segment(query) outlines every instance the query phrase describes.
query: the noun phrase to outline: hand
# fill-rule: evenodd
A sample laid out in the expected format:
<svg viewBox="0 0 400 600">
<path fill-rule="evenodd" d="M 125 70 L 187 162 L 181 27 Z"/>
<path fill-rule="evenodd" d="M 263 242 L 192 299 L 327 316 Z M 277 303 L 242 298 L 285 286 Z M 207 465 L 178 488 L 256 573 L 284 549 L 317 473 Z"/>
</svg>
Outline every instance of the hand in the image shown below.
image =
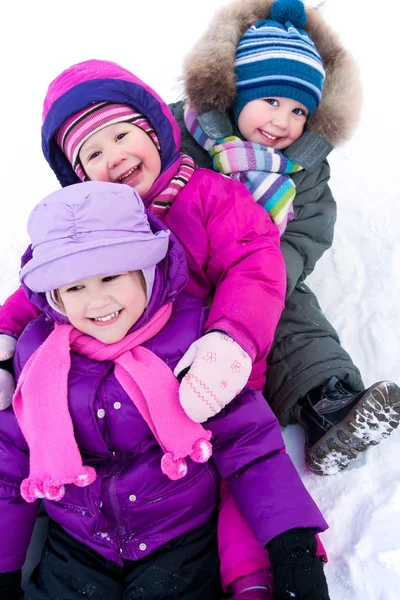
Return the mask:
<svg viewBox="0 0 400 600">
<path fill-rule="evenodd" d="M 0 410 L 3 410 L 7 408 L 11 405 L 13 396 L 15 389 L 15 383 L 12 374 L 5 370 L 0 368 Z"/>
<path fill-rule="evenodd" d="M 316 553 L 317 544 L 313 530 L 304 528 L 289 530 L 279 535 L 267 544 L 267 548 L 275 577 L 274 582 L 274 600 L 330 600 L 327 583 L 323 570 L 323 563 Z"/>
<path fill-rule="evenodd" d="M 214 331 L 207 334 L 192 344 L 173 371 L 177 378 L 181 372 L 190 367 L 182 380 L 179 391 L 180 403 L 187 414 L 193 421 L 201 423 L 218 414 L 245 386 L 252 370 L 252 362 L 248 354 L 231 338 L 223 332 Z"/>
<path fill-rule="evenodd" d="M 13 357 L 15 352 L 16 343 L 16 339 L 6 334 L 0 334 L 0 361 L 3 361 Z"/>
</svg>

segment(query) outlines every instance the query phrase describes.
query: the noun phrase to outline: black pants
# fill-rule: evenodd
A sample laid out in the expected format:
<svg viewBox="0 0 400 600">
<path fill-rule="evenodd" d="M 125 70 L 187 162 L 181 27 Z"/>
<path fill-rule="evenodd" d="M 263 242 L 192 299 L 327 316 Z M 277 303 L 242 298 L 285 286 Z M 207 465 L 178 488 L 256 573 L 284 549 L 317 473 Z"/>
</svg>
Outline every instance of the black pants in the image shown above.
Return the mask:
<svg viewBox="0 0 400 600">
<path fill-rule="evenodd" d="M 216 520 L 186 535 L 176 538 L 151 555 L 138 561 L 125 561 L 124 566 L 120 566 L 100 555 L 72 538 L 57 524 L 51 520 L 47 538 L 40 563 L 31 576 L 24 598 L 26 600 L 73 600 L 78 599 L 107 600 L 218 600 L 222 596 L 219 583 L 219 564 L 216 533 Z"/>
</svg>

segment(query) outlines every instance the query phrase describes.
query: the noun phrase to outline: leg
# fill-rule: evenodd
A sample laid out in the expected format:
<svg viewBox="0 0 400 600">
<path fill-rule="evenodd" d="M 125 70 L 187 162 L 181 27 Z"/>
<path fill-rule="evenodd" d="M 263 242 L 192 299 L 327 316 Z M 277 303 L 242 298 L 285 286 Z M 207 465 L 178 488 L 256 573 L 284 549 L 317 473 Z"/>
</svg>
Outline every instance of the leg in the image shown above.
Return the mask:
<svg viewBox="0 0 400 600">
<path fill-rule="evenodd" d="M 219 581 L 219 566 L 217 542 L 216 518 L 212 522 L 172 541 L 148 557 L 137 562 L 129 562 L 125 568 L 125 582 L 126 586 L 122 600 L 218 600 L 222 597 Z"/>
<path fill-rule="evenodd" d="M 400 388 L 391 382 L 379 382 L 365 390 L 358 370 L 345 350 L 341 347 L 339 337 L 322 312 L 315 296 L 305 284 L 299 284 L 288 299 L 276 332 L 275 341 L 267 361 L 268 365 L 267 382 L 265 394 L 283 426 L 295 420 L 304 426 L 306 438 L 306 461 L 310 469 L 320 474 L 333 474 L 346 467 L 363 450 L 387 437 L 400 421 Z"/>
<path fill-rule="evenodd" d="M 338 335 L 323 313 L 313 292 L 304 284 L 300 284 L 294 290 L 290 297 L 286 299 L 286 304 L 276 331 L 274 342 L 267 360 L 268 369 L 267 373 L 266 396 L 282 425 L 286 426 L 291 420 L 291 408 L 311 390 L 322 385 L 334 375 L 350 389 L 359 392 L 364 388 L 359 371 L 346 351 L 341 347 Z"/>
<path fill-rule="evenodd" d="M 229 485 L 228 481 L 223 481 L 221 487 L 221 498 L 218 522 L 218 542 L 221 565 L 221 582 L 225 592 L 234 592 L 234 598 L 244 598 L 251 597 L 255 600 L 272 600 L 272 583 L 273 579 L 272 570 L 267 551 L 262 548 L 229 492 Z"/>
<path fill-rule="evenodd" d="M 51 520 L 47 538 L 40 563 L 33 573 L 27 587 L 24 600 L 54 600 L 59 597 L 65 600 L 76 600 L 86 597 L 95 600 L 122 600 L 122 587 L 119 582 L 121 568 L 72 538 L 55 522 Z"/>
</svg>

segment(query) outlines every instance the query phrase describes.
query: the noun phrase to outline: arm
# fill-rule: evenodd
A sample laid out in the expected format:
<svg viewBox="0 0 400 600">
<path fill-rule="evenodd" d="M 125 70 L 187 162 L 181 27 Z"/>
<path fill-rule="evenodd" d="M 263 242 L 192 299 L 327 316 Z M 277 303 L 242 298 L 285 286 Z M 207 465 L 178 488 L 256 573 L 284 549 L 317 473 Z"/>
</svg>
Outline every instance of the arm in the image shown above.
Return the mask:
<svg viewBox="0 0 400 600">
<path fill-rule="evenodd" d="M 285 269 L 282 254 L 279 248 L 279 233 L 269 216 L 254 200 L 244 185 L 221 175 L 207 170 L 198 170 L 176 199 L 164 221 L 177 236 L 187 252 L 190 280 L 187 290 L 197 296 L 207 296 L 215 287 L 215 292 L 206 325 L 206 331 L 219 330 L 226 332 L 231 337 L 247 352 L 253 361 L 252 384 L 262 388 L 265 371 L 265 362 L 284 303 L 285 287 Z"/>
<path fill-rule="evenodd" d="M 307 171 L 301 171 L 292 177 L 296 185 L 296 194 L 294 202 L 295 219 L 288 224 L 281 241 L 281 249 L 285 258 L 287 273 L 287 296 L 291 294 L 295 286 L 306 278 L 313 270 L 317 261 L 332 244 L 336 219 L 336 204 L 328 184 L 330 176 L 330 168 L 328 162 L 324 159 L 313 172 Z"/>
<path fill-rule="evenodd" d="M 325 530 L 327 525 L 322 515 L 303 484 L 290 458 L 285 452 L 279 424 L 261 393 L 254 390 L 246 390 L 234 400 L 218 415 L 209 421 L 206 426 L 213 432 L 213 458 L 222 478 L 230 480 L 229 489 L 236 502 L 255 534 L 262 547 L 275 537 L 288 530 L 298 528 L 311 528 L 318 532 Z"/>
<path fill-rule="evenodd" d="M 0 332 L 11 336 L 15 338 L 18 338 L 29 322 L 35 319 L 40 313 L 39 309 L 30 302 L 23 291 L 22 287 L 21 287 L 8 298 L 0 309 Z"/>
<path fill-rule="evenodd" d="M 2 516 L 0 520 L 0 574 L 15 572 L 21 569 L 25 561 L 26 555 L 40 504 L 39 502 L 29 503 L 25 502 L 20 493 L 21 481 L 29 475 L 29 450 L 18 424 L 13 411 L 11 407 L 0 413 L 0 512 Z M 16 373 L 19 374 L 22 368 L 17 346 L 17 350 L 14 360 Z"/>
<path fill-rule="evenodd" d="M 0 309 L 0 333 L 9 335 L 18 339 L 25 327 L 40 314 L 41 311 L 29 301 L 21 286 L 16 292 L 9 297 Z M 32 257 L 32 249 L 29 245 L 21 259 L 21 267 L 25 265 Z"/>
<path fill-rule="evenodd" d="M 0 413 L 0 511 L 1 515 L 0 524 L 0 573 L 9 573 L 21 569 L 25 561 L 27 551 L 40 503 L 36 502 L 31 504 L 24 501 L 20 494 L 20 485 L 23 479 L 28 476 L 29 466 L 29 456 L 25 441 L 15 419 L 12 409 L 8 408 Z"/>
<path fill-rule="evenodd" d="M 10 406 L 15 387 L 12 371 L 12 358 L 15 352 L 16 338 L 18 338 L 29 322 L 36 318 L 40 312 L 27 298 L 21 287 L 14 294 L 7 299 L 4 305 L 0 307 L 0 411 Z"/>
</svg>

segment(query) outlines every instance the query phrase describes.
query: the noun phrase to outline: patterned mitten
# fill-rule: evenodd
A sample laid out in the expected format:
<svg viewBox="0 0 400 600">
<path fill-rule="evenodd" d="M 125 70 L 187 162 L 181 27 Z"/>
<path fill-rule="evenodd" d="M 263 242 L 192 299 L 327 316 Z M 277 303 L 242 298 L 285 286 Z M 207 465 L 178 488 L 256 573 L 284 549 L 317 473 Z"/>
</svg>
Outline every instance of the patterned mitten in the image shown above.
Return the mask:
<svg viewBox="0 0 400 600">
<path fill-rule="evenodd" d="M 180 401 L 182 406 L 186 413 L 193 421 L 201 423 L 220 412 L 245 386 L 249 378 L 252 367 L 252 362 L 248 354 L 231 338 L 223 332 L 214 331 L 207 334 L 192 344 L 175 368 L 174 373 L 177 377 L 185 369 L 190 368 L 182 380 L 179 391 Z"/>
<path fill-rule="evenodd" d="M 7 408 L 11 405 L 13 394 L 15 390 L 15 385 L 13 375 L 8 371 L 12 369 L 12 362 L 10 359 L 14 356 L 16 344 L 15 338 L 6 334 L 0 334 L 0 410 L 3 410 Z M 5 362 L 3 362 L 8 360 L 9 364 Z"/>
<path fill-rule="evenodd" d="M 0 410 L 3 410 L 7 408 L 11 405 L 13 396 L 15 389 L 15 383 L 12 374 L 5 370 L 0 368 Z"/>
<path fill-rule="evenodd" d="M 0 362 L 8 359 L 13 357 L 15 352 L 16 343 L 16 339 L 6 334 L 0 334 Z"/>
</svg>

